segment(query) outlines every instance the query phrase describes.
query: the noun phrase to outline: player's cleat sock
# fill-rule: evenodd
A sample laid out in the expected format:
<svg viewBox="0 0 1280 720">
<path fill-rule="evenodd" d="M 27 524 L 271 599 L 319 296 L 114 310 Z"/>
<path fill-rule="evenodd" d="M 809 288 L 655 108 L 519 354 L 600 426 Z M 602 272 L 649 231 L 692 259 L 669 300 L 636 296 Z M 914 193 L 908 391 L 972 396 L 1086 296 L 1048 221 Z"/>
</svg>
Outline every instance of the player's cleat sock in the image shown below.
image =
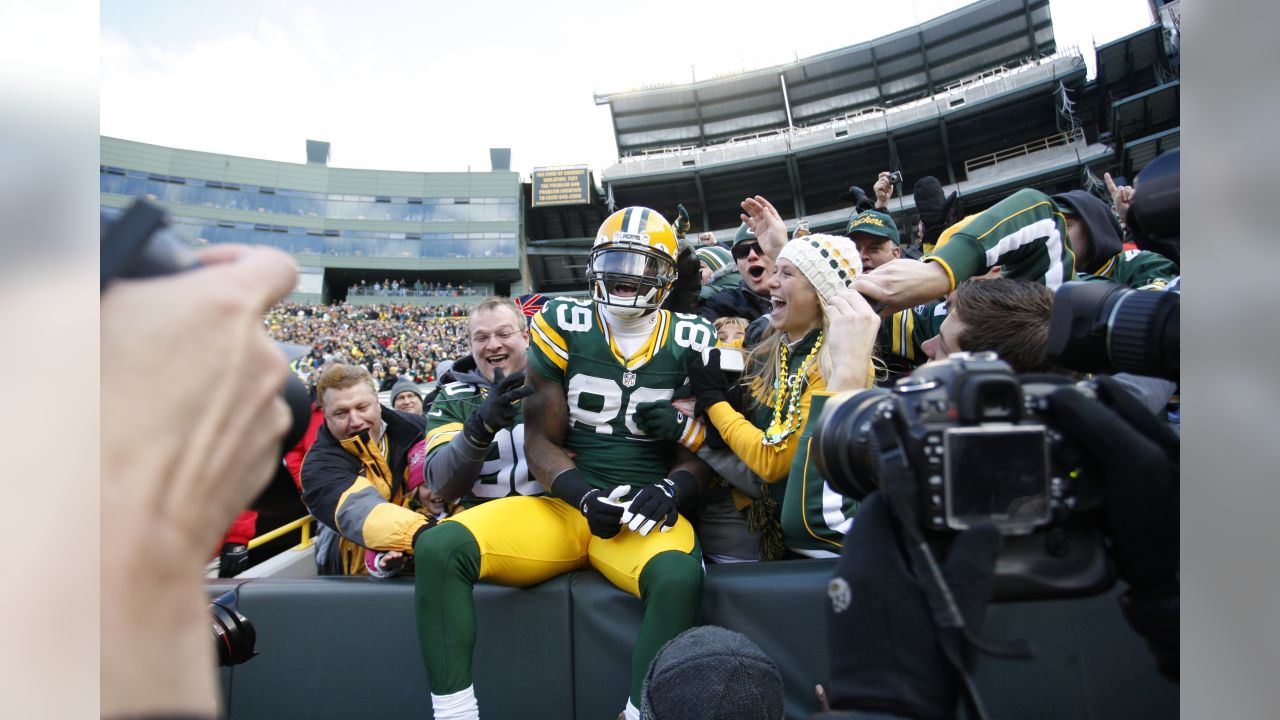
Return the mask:
<svg viewBox="0 0 1280 720">
<path fill-rule="evenodd" d="M 472 685 L 452 694 L 442 695 L 431 694 L 433 715 L 436 720 L 479 720 L 478 708 Z"/>
</svg>

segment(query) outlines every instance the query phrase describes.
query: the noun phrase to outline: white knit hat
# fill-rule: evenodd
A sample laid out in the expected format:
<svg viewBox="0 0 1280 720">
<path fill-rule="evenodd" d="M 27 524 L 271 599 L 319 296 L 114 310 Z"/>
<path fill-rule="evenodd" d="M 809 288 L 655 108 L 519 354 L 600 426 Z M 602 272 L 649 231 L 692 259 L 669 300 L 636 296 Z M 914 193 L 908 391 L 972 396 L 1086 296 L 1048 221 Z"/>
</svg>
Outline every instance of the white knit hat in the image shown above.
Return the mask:
<svg viewBox="0 0 1280 720">
<path fill-rule="evenodd" d="M 851 286 L 855 276 L 861 273 L 862 267 L 859 253 L 854 242 L 846 237 L 823 234 L 813 234 L 793 239 L 786 244 L 778 256 L 778 260 L 786 259 L 795 265 L 811 283 L 824 303 L 828 303 L 836 293 Z"/>
</svg>

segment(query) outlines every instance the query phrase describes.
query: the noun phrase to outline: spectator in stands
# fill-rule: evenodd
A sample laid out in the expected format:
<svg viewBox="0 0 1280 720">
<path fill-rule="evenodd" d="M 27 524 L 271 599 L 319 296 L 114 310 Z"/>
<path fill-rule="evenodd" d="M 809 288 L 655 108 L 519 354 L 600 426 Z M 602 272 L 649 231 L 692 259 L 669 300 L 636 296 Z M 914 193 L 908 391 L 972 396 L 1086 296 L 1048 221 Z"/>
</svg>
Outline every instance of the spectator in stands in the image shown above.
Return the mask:
<svg viewBox="0 0 1280 720">
<path fill-rule="evenodd" d="M 1098 280 L 1115 282 L 1143 289 L 1162 289 L 1179 275 L 1179 268 L 1169 259 L 1152 251 L 1124 249 L 1123 230 L 1111 208 L 1099 198 L 1083 190 L 1074 190 L 1067 193 L 1053 196 L 1053 200 L 1066 216 L 1067 231 L 1076 255 L 1076 267 L 1081 280 Z M 1117 187 L 1113 193 L 1123 205 L 1127 188 Z"/>
<path fill-rule="evenodd" d="M 754 320 L 770 310 L 767 285 L 774 270 L 772 257 L 764 251 L 748 224 L 744 222 L 735 235 L 731 252 L 741 278 L 739 286 L 723 289 L 710 297 L 700 301 L 698 312 L 700 316 L 712 321 L 723 316 L 734 316 Z"/>
<path fill-rule="evenodd" d="M 846 235 L 857 245 L 864 272 L 868 272 L 881 265 L 902 256 L 900 235 L 896 223 L 887 213 L 877 210 L 867 210 L 850 219 L 846 229 Z"/>
<path fill-rule="evenodd" d="M 739 287 L 742 279 L 730 251 L 715 245 L 707 247 L 700 247 L 695 251 L 699 262 L 701 277 L 701 288 L 699 292 L 699 300 L 706 300 L 724 290 Z"/>
<path fill-rule="evenodd" d="M 740 347 L 748 324 L 744 318 L 734 317 L 721 317 L 714 322 L 717 332 L 717 338 L 720 345 Z"/>
<path fill-rule="evenodd" d="M 450 382 L 433 402 L 427 420 L 427 460 L 425 468 L 427 486 L 444 502 L 470 507 L 490 499 L 512 495 L 542 495 L 543 487 L 529 475 L 523 440 L 525 432 L 521 412 L 521 399 L 532 391 L 524 386 L 529 337 L 525 315 L 507 298 L 492 297 L 475 306 L 470 317 L 471 362 L 453 370 Z"/>
<path fill-rule="evenodd" d="M 364 550 L 411 552 L 415 537 L 431 524 L 426 516 L 407 507 L 412 496 L 405 491 L 410 449 L 422 434 L 426 419 L 380 406 L 372 376 L 362 367 L 335 363 L 322 374 L 317 385 L 318 398 L 326 419 L 303 463 L 301 475 L 304 502 L 320 523 L 340 537 L 334 559 L 343 574 L 362 574 L 366 572 Z"/>
<path fill-rule="evenodd" d="M 983 275 L 999 264 L 1005 277 L 1041 282 L 1052 290 L 1074 277 L 1075 258 L 1072 252 L 1065 217 L 1053 200 L 1039 190 L 1022 189 L 985 211 L 965 218 L 944 231 L 933 253 L 920 261 L 904 258 L 892 260 L 858 277 L 856 286 L 865 296 L 884 303 L 887 309 L 895 311 L 946 297 L 961 282 L 977 275 Z"/>
<path fill-rule="evenodd" d="M 285 361 L 263 330 L 260 314 L 295 288 L 297 271 L 289 256 L 272 249 L 219 245 L 200 253 L 201 266 L 183 274 L 143 280 L 114 280 L 101 296 L 101 531 L 109 541 L 101 544 L 101 716 L 121 718 L 165 717 L 216 718 L 221 695 L 212 652 L 203 573 L 211 549 L 239 511 L 265 487 L 279 463 L 280 446 L 291 421 L 281 394 L 287 372 Z"/>
<path fill-rule="evenodd" d="M 399 411 L 415 415 L 423 415 L 423 399 L 421 391 L 416 383 L 408 379 L 401 379 L 390 389 L 390 401 L 393 408 Z"/>
<path fill-rule="evenodd" d="M 698 234 L 698 245 L 701 247 L 718 247 L 719 245 L 713 232 L 703 232 Z"/>
<path fill-rule="evenodd" d="M 708 448 L 698 454 L 734 487 L 706 505 L 707 513 L 699 530 L 707 556 L 723 560 L 775 559 L 784 556 L 780 526 L 784 484 L 809 416 L 810 397 L 815 390 L 863 388 L 871 384 L 874 341 L 879 319 L 861 296 L 849 289 L 860 270 L 859 252 L 850 239 L 817 233 L 787 242 L 785 224 L 767 200 L 757 196 L 743 203 L 762 247 L 780 247 L 775 271 L 768 283 L 773 308 L 765 334 L 752 346 L 738 391 L 719 369 L 718 359 L 707 366 L 696 360 L 690 370 L 690 384 L 697 399 L 695 412 L 713 423 L 732 454 Z M 716 517 L 714 530 L 707 526 L 706 517 Z M 740 519 L 732 512 L 746 509 L 746 518 Z"/>
</svg>

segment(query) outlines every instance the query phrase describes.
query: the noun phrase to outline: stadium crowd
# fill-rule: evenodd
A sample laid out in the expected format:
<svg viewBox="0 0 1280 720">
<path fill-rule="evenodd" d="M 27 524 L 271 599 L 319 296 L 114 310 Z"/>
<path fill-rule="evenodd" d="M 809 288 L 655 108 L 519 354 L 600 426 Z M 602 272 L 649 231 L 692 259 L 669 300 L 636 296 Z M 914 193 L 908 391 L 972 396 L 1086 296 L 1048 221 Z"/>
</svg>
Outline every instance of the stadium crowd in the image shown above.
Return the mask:
<svg viewBox="0 0 1280 720">
<path fill-rule="evenodd" d="M 443 283 L 435 281 L 428 282 L 418 279 L 411 283 L 401 278 L 385 278 L 380 281 L 376 280 L 371 283 L 364 279 L 348 288 L 348 294 L 359 296 L 444 297 L 473 296 L 479 295 L 482 291 L 479 287 L 468 284 L 447 282 Z"/>
<path fill-rule="evenodd" d="M 310 350 L 294 364 L 295 371 L 306 384 L 313 385 L 322 366 L 332 363 L 360 364 L 374 375 L 383 391 L 398 379 L 407 378 L 416 383 L 434 382 L 439 363 L 467 354 L 469 348 L 466 337 L 466 308 L 457 305 L 429 306 L 389 304 L 356 305 L 338 304 L 326 306 L 282 302 L 269 311 L 265 320 L 269 335 L 277 341 L 307 346 Z"/>
</svg>

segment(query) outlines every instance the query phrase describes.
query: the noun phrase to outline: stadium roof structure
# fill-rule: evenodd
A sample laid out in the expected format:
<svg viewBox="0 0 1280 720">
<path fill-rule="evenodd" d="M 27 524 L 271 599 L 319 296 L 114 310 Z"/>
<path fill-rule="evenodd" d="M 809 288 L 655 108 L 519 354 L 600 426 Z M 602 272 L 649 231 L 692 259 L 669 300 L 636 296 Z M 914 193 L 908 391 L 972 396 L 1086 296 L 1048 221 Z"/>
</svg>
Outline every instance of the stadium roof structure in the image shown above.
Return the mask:
<svg viewBox="0 0 1280 720">
<path fill-rule="evenodd" d="M 1157 23 L 1096 48 L 1097 81 L 1104 86 L 1122 85 L 1136 76 L 1147 77 L 1157 68 L 1167 68 L 1169 62 L 1164 43 L 1162 26 Z"/>
<path fill-rule="evenodd" d="M 952 83 L 994 68 L 1017 65 L 1056 52 L 1048 0 L 981 0 L 922 24 L 874 40 L 809 57 L 796 62 L 690 84 L 594 95 L 596 104 L 610 104 L 619 158 L 660 149 L 706 146 L 757 133 L 810 125 L 874 108 L 885 108 L 934 95 Z"/>
</svg>

